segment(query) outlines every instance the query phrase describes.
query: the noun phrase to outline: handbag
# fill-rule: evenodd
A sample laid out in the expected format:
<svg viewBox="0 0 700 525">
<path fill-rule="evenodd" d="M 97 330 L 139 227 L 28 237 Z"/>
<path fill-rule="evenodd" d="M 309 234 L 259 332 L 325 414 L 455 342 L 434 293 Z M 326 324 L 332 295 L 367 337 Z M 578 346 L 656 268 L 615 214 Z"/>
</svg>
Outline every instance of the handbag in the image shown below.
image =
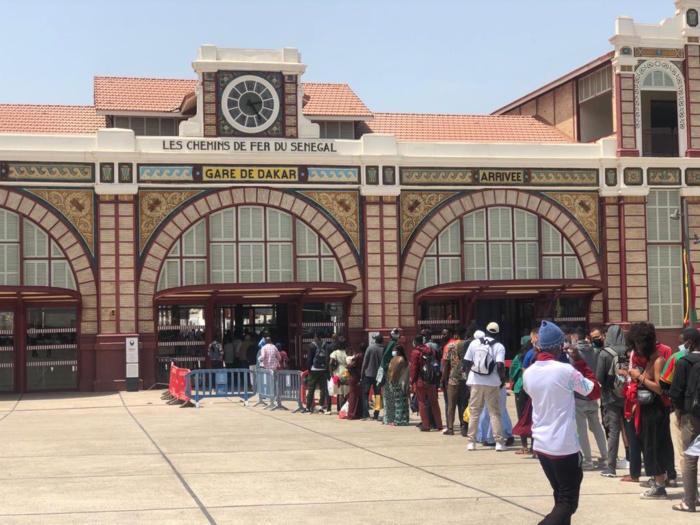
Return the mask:
<svg viewBox="0 0 700 525">
<path fill-rule="evenodd" d="M 649 389 L 642 386 L 638 386 L 637 391 L 637 400 L 640 405 L 650 405 L 654 403 L 657 394 Z"/>
</svg>

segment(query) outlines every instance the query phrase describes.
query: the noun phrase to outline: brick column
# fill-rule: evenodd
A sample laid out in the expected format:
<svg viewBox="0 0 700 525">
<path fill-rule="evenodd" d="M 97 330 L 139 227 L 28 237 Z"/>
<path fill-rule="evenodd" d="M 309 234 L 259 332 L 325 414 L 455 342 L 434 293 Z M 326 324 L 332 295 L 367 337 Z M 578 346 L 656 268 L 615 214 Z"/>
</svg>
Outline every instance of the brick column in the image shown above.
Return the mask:
<svg viewBox="0 0 700 525">
<path fill-rule="evenodd" d="M 400 327 L 398 267 L 399 252 L 398 229 L 398 199 L 394 196 L 366 196 L 364 200 L 364 214 L 366 222 L 365 251 L 365 285 L 364 289 L 366 309 L 365 314 L 365 331 L 380 331 L 385 334 L 395 327 Z"/>
<path fill-rule="evenodd" d="M 624 253 L 624 261 L 621 261 L 621 280 L 624 284 L 622 296 L 622 321 L 636 322 L 649 321 L 648 307 L 647 254 L 646 237 L 646 196 L 623 196 L 621 204 L 621 217 L 623 232 L 622 244 Z"/>
<path fill-rule="evenodd" d="M 687 157 L 700 157 L 700 46 L 696 44 L 688 44 L 686 47 L 686 57 L 684 74 L 686 79 L 688 98 L 687 118 L 688 122 L 688 144 Z"/>
<path fill-rule="evenodd" d="M 636 140 L 635 96 L 634 87 L 634 78 L 633 74 L 625 74 L 617 73 L 616 78 L 617 117 L 618 156 L 625 157 L 636 157 L 640 156 L 640 146 Z"/>
<path fill-rule="evenodd" d="M 135 213 L 136 203 L 134 195 L 122 195 L 118 196 L 102 195 L 98 203 L 99 245 L 99 273 L 98 278 L 99 300 L 99 333 L 96 346 L 96 368 L 95 391 L 106 390 L 124 389 L 125 367 L 125 337 L 137 333 L 135 272 L 138 247 L 136 236 Z"/>
<path fill-rule="evenodd" d="M 606 254 L 606 258 L 608 309 L 608 319 L 605 321 L 614 322 L 618 322 L 623 320 L 621 305 L 622 290 L 621 283 L 621 251 L 619 229 L 620 231 L 620 214 L 621 208 L 620 203 L 616 197 L 606 197 L 603 201 L 604 228 L 603 235 L 604 242 L 603 246 Z"/>
</svg>

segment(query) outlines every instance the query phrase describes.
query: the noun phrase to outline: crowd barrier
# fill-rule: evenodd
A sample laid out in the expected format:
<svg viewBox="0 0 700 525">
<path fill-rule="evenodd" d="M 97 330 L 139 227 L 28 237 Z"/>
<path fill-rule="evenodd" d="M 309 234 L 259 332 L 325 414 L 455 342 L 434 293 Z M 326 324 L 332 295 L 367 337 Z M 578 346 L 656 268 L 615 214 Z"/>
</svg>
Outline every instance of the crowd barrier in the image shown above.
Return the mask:
<svg viewBox="0 0 700 525">
<path fill-rule="evenodd" d="M 302 398 L 302 373 L 299 371 L 279 370 L 274 372 L 275 404 L 272 410 L 282 409 L 283 410 L 289 410 L 282 403 L 282 401 L 290 401 L 295 402 L 299 405 L 293 412 L 305 411 Z"/>
<path fill-rule="evenodd" d="M 242 398 L 246 407 L 249 399 L 257 393 L 253 387 L 253 371 L 246 369 L 234 369 L 225 368 L 221 369 L 203 369 L 187 372 L 187 394 L 194 402 L 197 408 L 201 400 L 207 398 L 226 398 L 237 397 Z"/>
<path fill-rule="evenodd" d="M 266 369 L 260 368 L 256 372 L 256 378 L 255 383 L 258 396 L 258 402 L 253 406 L 255 407 L 263 405 L 266 409 L 271 407 L 275 397 L 275 384 L 274 377 L 275 371 Z"/>
<path fill-rule="evenodd" d="M 190 403 L 188 378 L 187 376 L 191 371 L 188 369 L 178 367 L 173 363 L 171 361 L 169 379 L 168 392 L 160 397 L 163 399 L 168 401 L 168 404 L 173 404 L 179 401 L 185 403 Z"/>
</svg>

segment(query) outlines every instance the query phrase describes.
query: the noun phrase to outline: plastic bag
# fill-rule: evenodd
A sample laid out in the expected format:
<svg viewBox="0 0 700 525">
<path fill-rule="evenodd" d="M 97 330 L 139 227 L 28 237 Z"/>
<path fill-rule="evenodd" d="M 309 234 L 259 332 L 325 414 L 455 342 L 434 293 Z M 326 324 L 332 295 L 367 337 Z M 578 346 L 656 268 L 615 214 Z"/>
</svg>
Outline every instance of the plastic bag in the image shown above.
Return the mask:
<svg viewBox="0 0 700 525">
<path fill-rule="evenodd" d="M 333 395 L 334 397 L 334 384 L 332 379 L 327 381 L 327 387 L 328 395 L 332 397 Z"/>
<path fill-rule="evenodd" d="M 467 423 L 469 422 L 470 414 L 469 407 L 467 406 L 464 411 L 463 416 L 462 418 L 465 423 Z"/>
<path fill-rule="evenodd" d="M 339 411 L 338 416 L 341 419 L 347 419 L 348 416 L 349 406 L 348 402 L 346 401 Z"/>
<path fill-rule="evenodd" d="M 383 407 L 383 401 L 381 395 L 375 395 L 374 398 L 374 411 L 378 411 L 382 409 Z"/>
</svg>

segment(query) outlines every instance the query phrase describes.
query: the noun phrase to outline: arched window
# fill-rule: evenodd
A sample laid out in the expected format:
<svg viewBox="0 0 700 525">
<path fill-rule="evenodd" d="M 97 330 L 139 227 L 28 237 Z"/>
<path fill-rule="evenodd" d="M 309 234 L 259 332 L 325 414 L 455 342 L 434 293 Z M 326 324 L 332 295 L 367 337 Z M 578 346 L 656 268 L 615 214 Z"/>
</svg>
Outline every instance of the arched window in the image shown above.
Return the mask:
<svg viewBox="0 0 700 525">
<path fill-rule="evenodd" d="M 342 276 L 336 259 L 327 244 L 308 226 L 288 213 L 277 209 L 258 206 L 243 206 L 219 211 L 191 227 L 174 245 L 165 261 L 158 283 L 158 290 L 182 286 L 205 284 L 244 283 L 312 282 L 343 282 Z"/>
<path fill-rule="evenodd" d="M 64 253 L 54 240 L 49 237 L 48 233 L 28 219 L 20 219 L 19 215 L 6 210 L 0 210 L 0 285 L 15 286 L 34 286 L 55 287 L 76 290 L 76 284 L 72 271 Z M 23 242 L 20 250 L 20 237 Z"/>
<path fill-rule="evenodd" d="M 571 245 L 552 224 L 532 213 L 523 210 L 506 207 L 492 207 L 473 212 L 454 222 L 446 228 L 430 246 L 422 263 L 417 284 L 417 291 L 440 284 L 462 281 L 511 280 L 516 279 L 582 279 L 583 273 L 579 262 Z"/>
</svg>

